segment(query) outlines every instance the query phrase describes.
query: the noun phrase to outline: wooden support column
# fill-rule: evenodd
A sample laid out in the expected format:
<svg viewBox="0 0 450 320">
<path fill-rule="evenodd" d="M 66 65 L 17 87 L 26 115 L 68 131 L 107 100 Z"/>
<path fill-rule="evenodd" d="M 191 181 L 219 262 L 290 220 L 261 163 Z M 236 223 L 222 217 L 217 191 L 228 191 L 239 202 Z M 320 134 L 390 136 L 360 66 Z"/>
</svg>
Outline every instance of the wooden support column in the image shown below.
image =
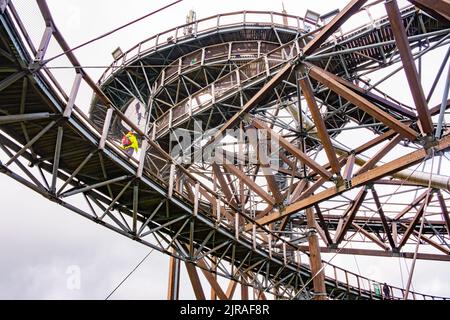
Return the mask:
<svg viewBox="0 0 450 320">
<path fill-rule="evenodd" d="M 224 169 L 225 167 L 228 172 L 230 172 L 234 175 L 241 181 L 242 181 L 251 189 L 263 199 L 269 203 L 269 204 L 273 205 L 276 203 L 275 199 L 271 196 L 263 189 L 259 186 L 243 172 L 233 165 L 228 164 L 224 164 Z"/>
<path fill-rule="evenodd" d="M 226 294 L 224 293 L 213 274 L 211 272 L 207 271 L 208 268 L 204 259 L 200 259 L 197 263 L 205 277 L 211 286 L 211 287 L 215 292 L 219 298 L 219 299 L 223 300 L 227 300 L 228 299 Z"/>
<path fill-rule="evenodd" d="M 400 242 L 398 248 L 400 248 L 404 246 L 412 233 L 415 231 L 415 227 L 420 220 L 421 218 L 424 214 L 425 207 L 428 205 L 432 198 L 433 194 L 430 189 L 430 193 L 428 196 L 428 200 L 425 196 L 425 198 L 416 214 L 409 225 L 404 233 L 403 237 Z"/>
<path fill-rule="evenodd" d="M 319 164 L 304 153 L 299 149 L 293 145 L 287 140 L 278 134 L 273 131 L 265 124 L 261 120 L 253 120 L 253 124 L 256 128 L 266 130 L 271 139 L 275 139 L 278 141 L 279 145 L 289 152 L 299 160 L 303 163 L 307 165 L 313 170 L 324 178 L 329 179 L 333 176 L 331 173 L 324 169 L 324 167 Z"/>
<path fill-rule="evenodd" d="M 412 141 L 416 140 L 418 133 L 403 123 L 382 110 L 365 98 L 354 92 L 338 81 L 334 79 L 333 74 L 318 67 L 310 64 L 309 75 L 313 78 L 329 88 L 336 93 L 362 110 L 392 129 L 399 133 L 403 137 Z"/>
<path fill-rule="evenodd" d="M 298 201 L 287 206 L 283 212 L 275 212 L 259 219 L 256 221 L 261 225 L 265 225 L 281 219 L 294 213 L 331 198 L 336 195 L 353 188 L 364 186 L 370 182 L 374 181 L 386 176 L 390 175 L 421 162 L 421 161 L 429 156 L 426 150 L 420 149 L 403 156 L 352 178 L 350 188 L 343 186 L 338 186 L 330 188 L 304 199 Z M 450 136 L 445 136 L 436 144 L 436 152 L 448 148 L 450 145 Z M 251 224 L 245 228 L 251 228 Z"/>
<path fill-rule="evenodd" d="M 227 298 L 228 300 L 232 300 L 233 296 L 234 296 L 235 290 L 237 286 L 238 282 L 234 281 L 235 280 L 230 280 L 226 293 Z"/>
<path fill-rule="evenodd" d="M 197 300 L 206 300 L 204 292 L 201 284 L 200 279 L 195 266 L 194 264 L 187 262 L 185 262 L 185 264 L 194 292 L 195 295 Z"/>
<path fill-rule="evenodd" d="M 450 236 L 450 219 L 448 209 L 447 209 L 445 201 L 440 190 L 438 190 L 437 193 L 437 195 L 441 209 L 443 218 L 444 221 L 446 226 L 448 235 Z"/>
<path fill-rule="evenodd" d="M 249 298 L 248 285 L 247 287 L 244 283 L 246 279 L 246 277 L 244 276 L 242 276 L 241 291 L 241 300 L 249 300 Z"/>
<path fill-rule="evenodd" d="M 372 194 L 374 200 L 379 214 L 382 222 L 385 233 L 386 234 L 391 247 L 393 250 L 396 249 L 396 245 L 393 238 L 387 222 L 387 220 L 383 210 L 377 193 L 374 187 L 372 186 L 371 190 Z"/>
<path fill-rule="evenodd" d="M 322 268 L 322 264 L 319 244 L 318 237 L 316 233 L 314 212 L 313 212 L 312 208 L 307 208 L 306 212 L 308 231 L 308 238 L 310 258 L 311 273 L 313 277 L 313 283 L 314 291 L 315 295 L 313 299 L 316 300 L 327 300 L 325 282 L 325 274 Z"/>
<path fill-rule="evenodd" d="M 352 224 L 353 220 L 357 213 L 359 209 L 367 194 L 367 190 L 364 186 L 360 192 L 359 192 L 354 201 L 352 201 L 346 212 L 342 218 L 340 219 L 340 223 L 342 220 L 342 227 L 340 230 L 336 230 L 336 232 L 335 243 L 338 244 L 343 240 L 346 233 L 349 228 Z"/>
<path fill-rule="evenodd" d="M 168 287 L 167 300 L 178 300 L 179 298 L 179 291 L 180 269 L 180 260 L 175 258 L 171 256 L 170 258 L 169 265 L 169 274 Z M 171 251 L 174 252 L 173 248 Z"/>
<path fill-rule="evenodd" d="M 396 0 L 387 0 L 385 4 L 394 37 L 402 62 L 411 93 L 414 100 L 423 133 L 431 135 L 434 128 L 426 100 L 413 57 L 399 8 Z"/>
<path fill-rule="evenodd" d="M 332 170 L 336 175 L 340 176 L 340 165 L 338 160 L 325 124 L 324 120 L 316 103 L 313 90 L 310 83 L 309 78 L 305 77 L 299 80 L 299 82 L 308 105 L 312 117 L 317 130 L 317 133 L 322 144 L 330 164 Z"/>
</svg>

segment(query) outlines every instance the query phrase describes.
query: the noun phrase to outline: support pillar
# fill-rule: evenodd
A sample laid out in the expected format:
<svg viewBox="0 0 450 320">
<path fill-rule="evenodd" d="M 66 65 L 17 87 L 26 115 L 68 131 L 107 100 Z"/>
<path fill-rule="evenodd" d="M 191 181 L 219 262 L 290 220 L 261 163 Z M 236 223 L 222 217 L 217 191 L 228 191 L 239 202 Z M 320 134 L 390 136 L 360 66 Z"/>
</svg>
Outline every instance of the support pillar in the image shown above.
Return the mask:
<svg viewBox="0 0 450 320">
<path fill-rule="evenodd" d="M 313 277 L 314 296 L 313 300 L 327 300 L 326 290 L 325 285 L 325 275 L 322 266 L 319 243 L 317 233 L 315 226 L 315 222 L 314 213 L 311 207 L 306 209 L 307 224 L 309 231 L 308 236 L 310 259 L 311 273 Z"/>
<path fill-rule="evenodd" d="M 180 265 L 180 260 L 175 258 L 171 256 L 170 258 L 169 267 L 168 291 L 167 296 L 167 300 L 177 300 L 179 299 L 179 295 Z M 171 252 L 174 252 L 173 248 Z"/>
</svg>

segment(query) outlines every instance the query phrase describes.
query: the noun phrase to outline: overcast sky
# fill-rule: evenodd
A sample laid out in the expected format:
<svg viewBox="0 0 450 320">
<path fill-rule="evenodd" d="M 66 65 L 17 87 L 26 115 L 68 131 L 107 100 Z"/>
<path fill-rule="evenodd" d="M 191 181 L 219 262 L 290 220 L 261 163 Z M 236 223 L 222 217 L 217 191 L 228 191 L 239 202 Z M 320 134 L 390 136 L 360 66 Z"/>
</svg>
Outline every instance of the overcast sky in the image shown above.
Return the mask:
<svg viewBox="0 0 450 320">
<path fill-rule="evenodd" d="M 4 175 L 0 175 L 0 188 L 2 192 L 2 208 L 0 216 L 0 241 L 1 245 L 0 276 L 0 299 L 104 299 L 134 266 L 148 253 L 149 249 L 87 220 L 43 198 Z M 198 19 L 218 13 L 245 10 L 281 11 L 281 1 L 244 1 L 240 0 L 214 1 L 185 0 L 179 4 L 116 34 L 79 50 L 75 53 L 84 66 L 106 66 L 112 61 L 111 52 L 118 46 L 126 50 L 141 40 L 159 32 L 184 23 L 187 12 L 191 9 L 196 10 Z M 170 1 L 131 0 L 125 2 L 121 0 L 47 0 L 58 26 L 71 46 L 77 45 L 164 5 Z M 168 258 L 154 251 L 147 260 L 111 298 L 116 299 L 166 299 Z M 377 280 L 399 286 L 407 281 L 406 260 L 397 258 L 392 259 L 342 255 L 333 259 L 333 263 Z M 450 296 L 449 263 L 417 261 L 414 279 L 414 290 L 425 293 Z M 284 0 L 284 5 L 289 14 L 304 16 L 306 8 L 323 14 L 336 8 L 343 8 L 348 0 L 327 1 L 323 0 L 308 1 Z M 26 26 L 34 28 L 30 32 L 36 43 L 40 38 L 44 27 L 33 0 L 12 0 L 23 16 Z M 81 287 L 72 291 L 67 285 L 71 272 L 79 268 L 81 274 Z M 183 266 L 181 298 L 194 298 Z M 76 105 L 87 111 L 92 93 L 85 89 Z M 54 71 L 65 87 L 70 87 L 71 77 L 67 71 Z M 390 85 L 390 91 L 404 87 L 404 78 L 399 74 Z M 445 51 L 441 50 L 435 54 L 429 68 L 434 69 Z M 359 16 L 346 26 L 347 30 L 361 24 L 366 17 Z M 88 69 L 89 73 L 96 81 L 104 69 Z M 438 103 L 442 94 L 441 81 L 432 103 Z M 407 89 L 402 91 L 403 102 L 411 102 Z M 424 74 L 424 82 L 432 83 L 431 75 Z M 53 44 L 48 56 L 55 53 Z M 54 64 L 68 65 L 61 60 Z M 323 255 L 325 261 L 332 255 Z M 375 17 L 381 12 L 374 12 Z"/>
</svg>

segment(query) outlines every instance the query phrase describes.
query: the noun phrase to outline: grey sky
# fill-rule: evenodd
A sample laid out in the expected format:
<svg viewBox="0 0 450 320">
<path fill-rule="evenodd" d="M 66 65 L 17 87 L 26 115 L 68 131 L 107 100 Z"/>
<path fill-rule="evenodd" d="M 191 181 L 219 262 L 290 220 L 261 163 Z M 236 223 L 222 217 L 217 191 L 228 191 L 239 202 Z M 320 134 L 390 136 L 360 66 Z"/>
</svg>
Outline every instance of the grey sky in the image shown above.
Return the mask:
<svg viewBox="0 0 450 320">
<path fill-rule="evenodd" d="M 2 204 L 0 219 L 0 299 L 104 299 L 132 268 L 148 253 L 149 249 L 87 220 L 49 201 L 27 189 L 4 175 L 0 175 L 0 185 Z M 218 13 L 244 10 L 281 11 L 281 1 L 250 0 L 206 1 L 186 0 L 180 4 L 103 40 L 76 51 L 77 56 L 84 66 L 106 66 L 112 61 L 111 52 L 118 46 L 125 50 L 142 40 L 156 33 L 184 23 L 186 14 L 191 9 L 196 10 L 198 19 Z M 48 4 L 59 27 L 72 47 L 169 3 L 169 1 L 134 0 L 125 2 L 121 0 L 48 0 Z M 168 258 L 155 250 L 149 258 L 112 297 L 119 299 L 165 299 L 166 295 Z M 353 257 L 344 255 L 334 258 L 333 263 L 374 279 L 402 287 L 402 275 L 405 284 L 407 276 L 405 260 L 397 258 L 388 259 L 357 256 Z M 449 263 L 417 261 L 414 282 L 414 290 L 430 294 L 450 296 Z M 284 0 L 284 5 L 289 14 L 303 16 L 307 8 L 322 13 L 338 8 L 342 9 L 348 0 L 327 1 L 323 0 L 308 1 Z M 28 0 L 12 0 L 26 20 L 26 27 L 35 26 L 31 33 L 36 42 L 40 39 L 44 27 L 33 2 Z M 68 290 L 66 269 L 73 265 L 81 267 L 81 290 Z M 404 76 L 400 74 L 385 89 L 398 92 L 407 103 L 411 101 L 408 90 L 404 90 Z M 183 266 L 181 298 L 194 298 Z M 87 112 L 91 96 L 90 92 L 83 88 L 83 94 L 76 104 Z M 69 71 L 55 70 L 55 74 L 68 89 L 72 80 Z M 436 69 L 443 50 L 434 53 L 426 66 L 432 70 Z M 352 29 L 368 19 L 361 16 L 353 19 L 349 24 Z M 104 69 L 87 69 L 93 79 L 98 79 Z M 442 80 L 431 104 L 438 103 L 442 93 Z M 434 73 L 425 74 L 425 87 L 429 88 Z M 69 65 L 63 59 L 53 65 Z M 53 43 L 48 56 L 56 53 Z M 325 261 L 333 255 L 323 255 Z"/>
</svg>

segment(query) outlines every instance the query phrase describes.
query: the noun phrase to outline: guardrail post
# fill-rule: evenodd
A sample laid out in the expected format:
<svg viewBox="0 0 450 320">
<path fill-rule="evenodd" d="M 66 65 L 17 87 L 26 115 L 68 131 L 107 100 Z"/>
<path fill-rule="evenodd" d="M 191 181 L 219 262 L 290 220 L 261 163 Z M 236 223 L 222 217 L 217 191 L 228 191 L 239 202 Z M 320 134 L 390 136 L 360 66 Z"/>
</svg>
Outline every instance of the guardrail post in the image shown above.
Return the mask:
<svg viewBox="0 0 450 320">
<path fill-rule="evenodd" d="M 144 165 L 145 163 L 146 152 L 148 147 L 148 143 L 147 140 L 144 140 L 142 144 L 141 151 L 138 168 L 137 170 L 137 174 L 136 175 L 138 179 L 142 178 Z"/>
<path fill-rule="evenodd" d="M 99 145 L 99 149 L 102 150 L 104 149 L 111 121 L 113 113 L 113 108 L 109 107 L 111 108 L 108 108 L 105 118 L 102 134 Z"/>
<path fill-rule="evenodd" d="M 170 169 L 169 181 L 168 196 L 169 199 L 172 198 L 173 194 L 174 181 L 175 171 L 175 164 L 171 164 Z"/>
<path fill-rule="evenodd" d="M 70 117 L 72 112 L 81 82 L 82 78 L 82 74 L 81 73 L 77 73 L 75 77 L 75 78 L 67 104 L 65 109 L 63 113 L 63 117 L 68 118 Z"/>
<path fill-rule="evenodd" d="M 38 49 L 34 61 L 35 63 L 38 62 L 42 61 L 44 57 L 46 52 L 52 35 L 54 31 L 54 29 L 52 25 L 48 25 L 45 30 L 43 35 Z"/>
</svg>

